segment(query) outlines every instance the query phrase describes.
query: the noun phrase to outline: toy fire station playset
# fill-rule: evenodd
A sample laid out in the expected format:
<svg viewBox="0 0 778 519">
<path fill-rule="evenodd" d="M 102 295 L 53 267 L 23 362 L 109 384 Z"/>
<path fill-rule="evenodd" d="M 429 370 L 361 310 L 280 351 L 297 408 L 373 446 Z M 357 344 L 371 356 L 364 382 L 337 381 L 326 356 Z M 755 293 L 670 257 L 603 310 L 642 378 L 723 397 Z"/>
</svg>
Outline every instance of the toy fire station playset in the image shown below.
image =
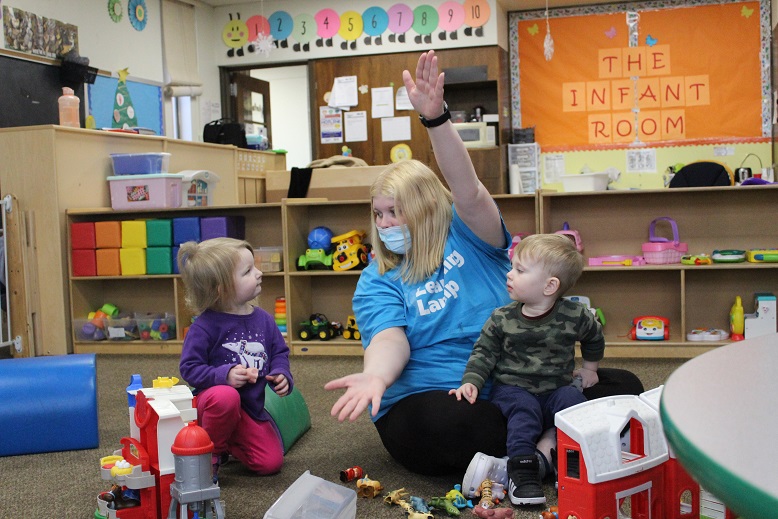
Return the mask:
<svg viewBox="0 0 778 519">
<path fill-rule="evenodd" d="M 152 388 L 143 388 L 139 374 L 133 376 L 127 388 L 130 424 L 130 436 L 121 439 L 122 448 L 100 460 L 100 472 L 103 479 L 111 482 L 111 489 L 98 495 L 95 519 L 185 519 L 189 518 L 224 519 L 224 514 L 220 498 L 220 489 L 213 481 L 211 460 L 213 444 L 205 430 L 196 425 L 196 408 L 193 404 L 193 395 L 188 387 L 176 384 L 177 378 L 156 378 Z"/>
<path fill-rule="evenodd" d="M 703 490 L 680 465 L 666 441 L 659 413 L 662 386 L 637 396 L 627 395 L 602 398 L 585 402 L 556 413 L 558 465 L 558 501 L 559 517 L 578 519 L 593 519 L 603 517 L 636 517 L 648 519 L 735 519 L 734 515 L 716 498 Z"/>
</svg>

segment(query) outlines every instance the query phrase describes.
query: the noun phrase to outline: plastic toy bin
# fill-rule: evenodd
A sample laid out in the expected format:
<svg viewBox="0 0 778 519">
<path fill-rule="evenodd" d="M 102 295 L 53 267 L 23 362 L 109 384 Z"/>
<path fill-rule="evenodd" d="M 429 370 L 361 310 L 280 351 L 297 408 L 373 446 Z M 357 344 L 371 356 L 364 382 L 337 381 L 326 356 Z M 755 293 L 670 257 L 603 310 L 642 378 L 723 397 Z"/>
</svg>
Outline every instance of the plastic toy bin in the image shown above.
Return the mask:
<svg viewBox="0 0 778 519">
<path fill-rule="evenodd" d="M 140 153 L 118 154 L 111 154 L 114 175 L 138 175 L 167 173 L 170 159 L 170 153 Z"/>
<path fill-rule="evenodd" d="M 163 208 L 173 208 L 181 206 L 182 185 L 182 175 L 172 174 L 151 174 L 147 175 L 116 176 L 108 177 L 112 209 L 123 210 L 139 210 Z"/>
<path fill-rule="evenodd" d="M 105 319 L 106 324 L 105 329 L 107 339 L 111 341 L 129 341 L 139 339 L 138 327 L 135 319 L 128 315 L 123 314 L 112 318 Z"/>
<path fill-rule="evenodd" d="M 305 471 L 282 495 L 270 508 L 263 517 L 266 519 L 354 519 L 356 515 L 356 492 L 352 489 L 324 480 Z"/>
<path fill-rule="evenodd" d="M 283 252 L 282 247 L 278 246 L 279 247 L 260 247 L 254 250 L 255 256 L 255 264 L 262 272 L 279 272 L 283 270 Z"/>
<path fill-rule="evenodd" d="M 135 319 L 140 340 L 145 340 L 160 341 L 176 339 L 176 324 L 175 315 L 168 313 L 151 314 L 135 313 Z"/>
<path fill-rule="evenodd" d="M 100 341 L 106 339 L 105 324 L 105 319 L 101 318 L 91 319 L 82 318 L 84 319 L 73 319 L 73 330 L 77 341 Z"/>
</svg>

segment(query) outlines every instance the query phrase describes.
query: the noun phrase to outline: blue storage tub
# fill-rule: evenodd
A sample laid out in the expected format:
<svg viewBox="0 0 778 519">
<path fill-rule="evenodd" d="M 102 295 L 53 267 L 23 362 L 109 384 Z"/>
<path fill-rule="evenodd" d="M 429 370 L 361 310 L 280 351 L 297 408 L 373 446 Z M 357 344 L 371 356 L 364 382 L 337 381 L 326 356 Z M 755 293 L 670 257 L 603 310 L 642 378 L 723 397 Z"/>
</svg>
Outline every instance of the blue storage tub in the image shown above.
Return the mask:
<svg viewBox="0 0 778 519">
<path fill-rule="evenodd" d="M 167 173 L 170 159 L 170 153 L 158 152 L 160 153 L 141 153 L 119 154 L 111 154 L 113 165 L 114 175 L 129 175 L 152 174 Z"/>
</svg>

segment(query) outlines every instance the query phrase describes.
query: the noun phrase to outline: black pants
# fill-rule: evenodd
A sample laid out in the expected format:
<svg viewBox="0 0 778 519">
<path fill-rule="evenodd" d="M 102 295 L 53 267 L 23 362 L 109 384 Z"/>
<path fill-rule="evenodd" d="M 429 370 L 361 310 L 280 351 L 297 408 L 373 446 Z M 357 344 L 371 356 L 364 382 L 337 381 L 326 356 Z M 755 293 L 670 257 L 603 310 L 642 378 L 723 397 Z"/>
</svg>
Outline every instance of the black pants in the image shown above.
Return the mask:
<svg viewBox="0 0 778 519">
<path fill-rule="evenodd" d="M 390 411 L 375 423 L 377 429 L 383 443 L 390 455 L 411 472 L 426 475 L 444 475 L 464 472 L 475 453 L 480 452 L 499 457 L 506 455 L 506 421 L 497 407 L 485 400 L 478 400 L 473 405 L 464 400 L 458 401 L 446 391 L 430 391 L 409 396 L 395 404 Z M 598 371 L 599 383 L 583 392 L 589 400 L 603 397 L 624 394 L 638 395 L 644 391 L 642 383 L 633 373 L 625 370 L 601 367 Z"/>
</svg>

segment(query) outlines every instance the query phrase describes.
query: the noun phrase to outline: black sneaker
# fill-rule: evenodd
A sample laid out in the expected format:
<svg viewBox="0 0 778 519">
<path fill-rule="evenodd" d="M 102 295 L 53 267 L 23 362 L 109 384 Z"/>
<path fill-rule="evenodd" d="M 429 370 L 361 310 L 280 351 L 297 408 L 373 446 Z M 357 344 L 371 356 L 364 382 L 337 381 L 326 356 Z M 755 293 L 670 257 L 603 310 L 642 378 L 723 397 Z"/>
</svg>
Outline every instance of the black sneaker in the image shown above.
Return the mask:
<svg viewBox="0 0 778 519">
<path fill-rule="evenodd" d="M 534 453 L 530 455 L 513 457 L 508 460 L 508 473 L 510 478 L 508 495 L 512 504 L 517 505 L 545 505 L 546 499 L 542 487 L 539 472 L 539 464 L 538 459 Z"/>
</svg>

